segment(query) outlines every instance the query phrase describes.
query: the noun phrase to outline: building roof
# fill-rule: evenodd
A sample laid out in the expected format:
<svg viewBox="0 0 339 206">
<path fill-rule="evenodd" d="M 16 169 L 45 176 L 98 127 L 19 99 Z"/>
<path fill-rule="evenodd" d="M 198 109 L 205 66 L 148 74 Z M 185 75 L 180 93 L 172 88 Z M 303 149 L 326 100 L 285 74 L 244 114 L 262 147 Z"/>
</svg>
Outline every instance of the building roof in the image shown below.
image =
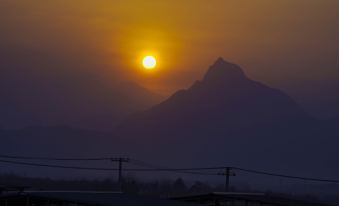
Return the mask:
<svg viewBox="0 0 339 206">
<path fill-rule="evenodd" d="M 194 204 L 172 200 L 147 197 L 143 197 L 126 194 L 119 192 L 110 192 L 90 191 L 86 192 L 82 191 L 24 191 L 26 192 L 18 193 L 4 194 L 0 196 L 0 199 L 12 199 L 25 197 L 29 197 L 32 201 L 37 200 L 49 200 L 61 202 L 75 203 L 88 205 L 99 206 L 133 206 L 137 205 L 158 206 L 194 206 Z"/>
<path fill-rule="evenodd" d="M 32 201 L 50 201 L 72 203 L 94 206 L 133 206 L 137 205 L 158 206 L 195 206 L 198 204 L 219 205 L 219 203 L 231 201 L 241 201 L 245 202 L 279 206 L 329 206 L 331 205 L 321 203 L 284 196 L 261 193 L 254 193 L 216 192 L 212 193 L 177 197 L 166 199 L 147 197 L 132 195 L 119 192 L 88 191 L 87 191 L 26 191 L 22 192 L 12 192 L 0 195 L 0 200 L 7 199 L 18 199 L 27 197 Z"/>
<path fill-rule="evenodd" d="M 284 196 L 271 194 L 259 193 L 245 193 L 223 192 L 213 192 L 215 193 L 201 194 L 199 195 L 185 196 L 170 198 L 176 200 L 187 202 L 198 203 L 204 203 L 209 204 L 218 201 L 240 201 L 271 205 L 288 206 L 331 206 L 328 204 L 321 203 L 302 199 L 304 200 L 288 196 Z"/>
</svg>

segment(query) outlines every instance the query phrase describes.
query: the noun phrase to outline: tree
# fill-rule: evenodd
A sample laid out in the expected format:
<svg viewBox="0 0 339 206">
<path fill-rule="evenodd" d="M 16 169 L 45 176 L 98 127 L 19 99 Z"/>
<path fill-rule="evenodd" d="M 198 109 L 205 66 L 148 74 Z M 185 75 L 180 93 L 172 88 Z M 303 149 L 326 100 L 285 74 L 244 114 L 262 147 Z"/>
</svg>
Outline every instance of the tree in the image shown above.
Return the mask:
<svg viewBox="0 0 339 206">
<path fill-rule="evenodd" d="M 173 184 L 173 189 L 172 187 L 173 193 L 173 194 L 178 195 L 185 194 L 187 191 L 187 187 L 183 179 L 182 178 L 178 178 Z"/>
</svg>

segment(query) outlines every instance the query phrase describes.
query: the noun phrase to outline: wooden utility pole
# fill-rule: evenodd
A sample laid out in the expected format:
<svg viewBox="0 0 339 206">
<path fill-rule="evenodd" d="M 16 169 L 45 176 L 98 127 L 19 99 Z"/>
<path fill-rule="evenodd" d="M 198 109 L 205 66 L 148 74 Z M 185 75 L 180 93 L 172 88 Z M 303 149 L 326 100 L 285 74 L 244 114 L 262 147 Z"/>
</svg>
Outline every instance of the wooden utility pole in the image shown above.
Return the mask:
<svg viewBox="0 0 339 206">
<path fill-rule="evenodd" d="M 111 161 L 114 162 L 118 162 L 118 183 L 120 191 L 123 191 L 123 180 L 122 167 L 124 162 L 129 162 L 129 159 L 127 158 L 111 158 Z"/>
<path fill-rule="evenodd" d="M 225 177 L 225 192 L 229 192 L 230 180 L 230 176 L 236 176 L 236 175 L 233 171 L 232 173 L 232 168 L 230 167 L 226 167 L 224 172 L 218 173 L 218 175 L 226 176 Z"/>
</svg>

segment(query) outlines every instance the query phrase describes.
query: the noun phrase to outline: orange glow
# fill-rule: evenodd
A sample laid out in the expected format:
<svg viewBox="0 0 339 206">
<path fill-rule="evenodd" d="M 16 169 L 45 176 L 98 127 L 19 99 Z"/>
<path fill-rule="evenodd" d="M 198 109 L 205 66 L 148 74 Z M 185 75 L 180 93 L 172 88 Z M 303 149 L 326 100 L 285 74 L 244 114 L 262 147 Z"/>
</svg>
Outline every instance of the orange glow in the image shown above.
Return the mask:
<svg viewBox="0 0 339 206">
<path fill-rule="evenodd" d="M 324 68 L 319 70 L 318 62 L 336 62 L 338 37 L 337 29 L 339 1 L 330 1 L 308 0 L 306 5 L 303 1 L 288 0 L 280 1 L 265 0 L 251 1 L 229 1 L 213 0 L 209 1 L 197 0 L 178 1 L 174 0 L 152 1 L 137 0 L 117 1 L 102 0 L 98 1 L 86 0 L 58 1 L 33 0 L 29 1 L 15 0 L 6 0 L 1 4 L 0 21 L 1 27 L 4 32 L 3 45 L 23 45 L 27 47 L 64 55 L 66 61 L 84 62 L 87 68 L 94 64 L 91 70 L 105 77 L 113 77 L 134 82 L 165 94 L 170 94 L 178 89 L 187 87 L 204 73 L 206 68 L 217 56 L 222 56 L 245 67 L 254 68 L 248 73 L 269 80 L 282 76 L 294 76 L 295 70 L 284 68 L 285 61 L 294 62 L 289 68 L 300 68 L 299 72 L 315 76 L 338 75 L 330 70 L 338 66 L 320 66 Z M 141 63 L 146 55 L 157 57 L 156 69 L 144 69 Z M 303 11 L 302 18 L 299 11 Z"/>
</svg>

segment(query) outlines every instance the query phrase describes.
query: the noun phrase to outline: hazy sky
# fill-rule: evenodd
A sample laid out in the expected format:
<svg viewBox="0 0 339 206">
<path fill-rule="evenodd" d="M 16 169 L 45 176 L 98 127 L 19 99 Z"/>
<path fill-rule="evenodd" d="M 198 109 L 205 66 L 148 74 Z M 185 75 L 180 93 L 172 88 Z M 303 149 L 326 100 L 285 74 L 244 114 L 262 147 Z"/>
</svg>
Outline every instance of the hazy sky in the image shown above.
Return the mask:
<svg viewBox="0 0 339 206">
<path fill-rule="evenodd" d="M 179 88 L 190 86 L 194 80 L 199 79 L 213 61 L 220 56 L 243 67 L 249 76 L 285 90 L 301 99 L 323 98 L 316 100 L 334 104 L 339 103 L 339 97 L 335 95 L 339 85 L 337 81 L 339 77 L 339 1 L 335 0 L 186 0 L 164 0 L 160 1 L 134 0 L 28 0 L 2 0 L 0 6 L 0 38 L 1 70 L 14 67 L 7 66 L 20 64 L 17 75 L 25 76 L 35 72 L 53 73 L 57 70 L 71 72 L 76 76 L 87 73 L 99 76 L 107 81 L 134 81 L 157 92 L 168 94 Z M 158 68 L 152 72 L 144 72 L 140 62 L 143 54 L 153 53 L 158 59 Z"/>
</svg>

